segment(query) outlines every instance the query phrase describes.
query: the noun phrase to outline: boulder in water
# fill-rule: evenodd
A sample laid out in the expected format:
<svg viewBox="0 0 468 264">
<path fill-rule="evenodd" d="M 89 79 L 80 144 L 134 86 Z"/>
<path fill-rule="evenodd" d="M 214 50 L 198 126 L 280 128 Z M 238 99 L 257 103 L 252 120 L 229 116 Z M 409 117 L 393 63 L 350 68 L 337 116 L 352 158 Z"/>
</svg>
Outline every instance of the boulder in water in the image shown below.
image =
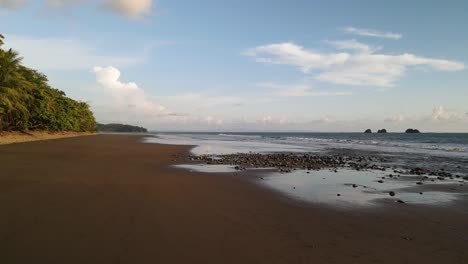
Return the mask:
<svg viewBox="0 0 468 264">
<path fill-rule="evenodd" d="M 380 129 L 380 131 L 379 129 L 377 133 L 387 133 L 387 130 L 385 129 Z"/>
<path fill-rule="evenodd" d="M 366 129 L 364 133 L 372 133 L 372 130 L 370 129 Z"/>
</svg>

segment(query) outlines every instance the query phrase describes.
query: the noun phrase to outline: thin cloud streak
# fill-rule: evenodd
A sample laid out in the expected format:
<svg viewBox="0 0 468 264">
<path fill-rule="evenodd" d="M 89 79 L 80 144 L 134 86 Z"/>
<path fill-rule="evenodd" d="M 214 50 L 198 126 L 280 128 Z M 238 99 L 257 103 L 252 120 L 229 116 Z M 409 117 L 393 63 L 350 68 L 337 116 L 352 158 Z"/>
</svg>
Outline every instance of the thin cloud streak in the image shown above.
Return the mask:
<svg viewBox="0 0 468 264">
<path fill-rule="evenodd" d="M 342 29 L 344 32 L 361 36 L 373 37 L 391 39 L 397 40 L 403 38 L 402 34 L 398 34 L 396 33 L 379 31 L 379 30 L 360 28 L 351 27 L 347 27 Z"/>
</svg>

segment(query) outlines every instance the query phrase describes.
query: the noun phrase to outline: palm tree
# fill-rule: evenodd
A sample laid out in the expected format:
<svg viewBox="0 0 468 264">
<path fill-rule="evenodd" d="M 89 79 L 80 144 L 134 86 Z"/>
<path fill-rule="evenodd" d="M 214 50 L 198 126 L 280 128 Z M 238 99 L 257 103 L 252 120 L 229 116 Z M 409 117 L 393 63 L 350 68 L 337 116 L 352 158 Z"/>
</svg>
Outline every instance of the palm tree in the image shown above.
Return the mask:
<svg viewBox="0 0 468 264">
<path fill-rule="evenodd" d="M 23 90 L 31 87 L 31 84 L 21 75 L 20 68 L 22 59 L 17 52 L 11 49 L 5 51 L 0 48 L 0 107 L 2 110 L 0 113 L 0 130 L 4 129 L 3 128 L 6 116 L 7 126 L 13 126 L 18 125 L 24 128 L 26 118 L 29 114 L 27 106 L 27 100 L 31 98 Z M 1 44 L 3 44 L 3 35 L 0 35 Z"/>
</svg>

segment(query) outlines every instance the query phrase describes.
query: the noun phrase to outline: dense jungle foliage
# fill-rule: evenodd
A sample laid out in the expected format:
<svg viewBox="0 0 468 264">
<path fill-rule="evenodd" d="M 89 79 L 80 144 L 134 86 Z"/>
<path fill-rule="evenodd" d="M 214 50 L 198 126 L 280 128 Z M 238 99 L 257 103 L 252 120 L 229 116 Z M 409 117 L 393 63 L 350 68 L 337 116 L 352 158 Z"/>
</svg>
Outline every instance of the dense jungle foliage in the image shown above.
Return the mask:
<svg viewBox="0 0 468 264">
<path fill-rule="evenodd" d="M 96 127 L 96 123 L 93 114 L 90 110 L 88 104 L 84 102 L 79 102 L 67 97 L 64 92 L 49 86 L 47 77 L 43 74 L 37 71 L 22 65 L 22 59 L 17 52 L 11 49 L 6 50 L 2 49 L 4 37 L 0 33 L 0 131 L 17 130 L 74 131 L 82 132 L 87 131 L 95 131 Z"/>
</svg>

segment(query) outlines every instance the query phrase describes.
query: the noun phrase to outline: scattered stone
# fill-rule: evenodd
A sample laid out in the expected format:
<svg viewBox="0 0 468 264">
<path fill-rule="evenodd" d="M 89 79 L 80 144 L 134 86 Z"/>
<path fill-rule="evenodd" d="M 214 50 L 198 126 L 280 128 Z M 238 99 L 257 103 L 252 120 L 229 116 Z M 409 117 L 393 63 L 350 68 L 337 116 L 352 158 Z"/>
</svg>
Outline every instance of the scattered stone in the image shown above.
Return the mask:
<svg viewBox="0 0 468 264">
<path fill-rule="evenodd" d="M 389 194 L 389 195 L 393 197 L 394 196 L 396 195 L 394 191 L 390 191 Z"/>
<path fill-rule="evenodd" d="M 407 236 L 402 236 L 402 239 L 409 241 L 412 241 L 413 239 L 411 237 Z"/>
<path fill-rule="evenodd" d="M 397 203 L 405 204 L 405 202 L 401 200 L 397 200 Z"/>
<path fill-rule="evenodd" d="M 378 180 L 378 183 L 384 183 L 384 181 L 382 180 Z"/>
<path fill-rule="evenodd" d="M 359 186 L 355 184 L 352 184 L 353 189 L 354 188 L 357 188 Z"/>
</svg>

